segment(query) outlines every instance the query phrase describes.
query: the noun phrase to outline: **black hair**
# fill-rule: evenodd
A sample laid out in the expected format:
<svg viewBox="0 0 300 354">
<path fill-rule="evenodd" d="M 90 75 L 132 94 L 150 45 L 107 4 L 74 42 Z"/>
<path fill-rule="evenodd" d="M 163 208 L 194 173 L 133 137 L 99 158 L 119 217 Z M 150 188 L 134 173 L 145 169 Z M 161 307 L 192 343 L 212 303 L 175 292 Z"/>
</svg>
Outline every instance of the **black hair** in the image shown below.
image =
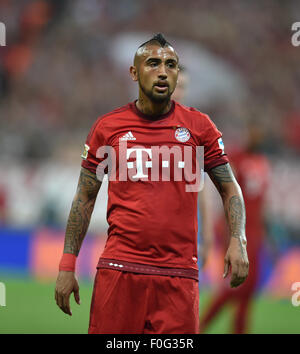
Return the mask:
<svg viewBox="0 0 300 354">
<path fill-rule="evenodd" d="M 140 48 L 146 45 L 151 44 L 154 42 L 159 43 L 160 46 L 163 47 L 167 46 L 171 46 L 171 45 L 164 37 L 162 33 L 159 33 L 155 35 L 149 40 L 140 45 L 139 48 Z"/>
</svg>

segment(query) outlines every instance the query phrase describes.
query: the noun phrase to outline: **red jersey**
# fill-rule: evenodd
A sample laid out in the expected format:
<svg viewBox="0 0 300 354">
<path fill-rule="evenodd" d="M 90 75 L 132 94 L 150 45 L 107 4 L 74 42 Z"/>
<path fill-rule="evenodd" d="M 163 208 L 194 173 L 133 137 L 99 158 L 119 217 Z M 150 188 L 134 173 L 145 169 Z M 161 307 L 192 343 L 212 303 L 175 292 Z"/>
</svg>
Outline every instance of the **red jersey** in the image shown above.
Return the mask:
<svg viewBox="0 0 300 354">
<path fill-rule="evenodd" d="M 172 101 L 172 106 L 169 112 L 154 120 L 140 112 L 136 107 L 135 102 L 130 103 L 99 118 L 94 124 L 87 138 L 83 157 L 82 166 L 94 173 L 104 160 L 96 151 L 101 146 L 110 146 L 115 150 L 117 180 L 109 180 L 108 193 L 107 220 L 109 225 L 107 242 L 101 258 L 121 261 L 150 266 L 197 270 L 197 192 L 186 192 L 187 180 L 176 180 L 171 167 L 184 168 L 184 147 L 190 147 L 194 153 L 197 146 L 204 146 L 204 167 L 206 171 L 214 167 L 228 162 L 221 140 L 222 135 L 208 116 L 194 109 Z M 152 153 L 155 147 L 176 147 L 182 154 L 182 161 L 176 161 L 175 157 L 171 154 L 169 159 L 160 156 L 157 178 L 153 178 Z M 126 175 L 126 180 L 120 180 L 120 145 L 122 141 L 127 143 L 127 150 L 125 154 L 127 168 Z M 164 180 L 163 175 L 169 169 L 170 180 Z M 130 173 L 132 177 L 139 175 L 137 182 L 128 178 Z M 117 262 L 114 266 L 125 267 Z M 193 164 L 197 161 L 193 158 Z"/>
</svg>

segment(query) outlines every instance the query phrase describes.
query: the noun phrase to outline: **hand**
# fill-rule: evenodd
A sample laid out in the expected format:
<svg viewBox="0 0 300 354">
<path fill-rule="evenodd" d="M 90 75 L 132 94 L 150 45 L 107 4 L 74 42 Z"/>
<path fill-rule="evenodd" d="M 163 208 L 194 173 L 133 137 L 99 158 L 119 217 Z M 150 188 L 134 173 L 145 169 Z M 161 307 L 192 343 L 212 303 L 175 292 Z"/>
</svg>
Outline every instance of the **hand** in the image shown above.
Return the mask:
<svg viewBox="0 0 300 354">
<path fill-rule="evenodd" d="M 65 313 L 72 316 L 72 314 L 69 301 L 71 292 L 74 292 L 74 296 L 75 300 L 78 305 L 80 304 L 79 287 L 77 279 L 74 272 L 66 271 L 60 271 L 56 282 L 55 297 L 56 302 L 59 308 Z"/>
<path fill-rule="evenodd" d="M 235 237 L 231 237 L 230 243 L 225 257 L 225 261 L 223 278 L 226 278 L 229 272 L 230 265 L 231 267 L 231 280 L 230 284 L 232 288 L 241 285 L 246 279 L 248 275 L 249 267 L 249 263 L 246 248 L 246 241 Z"/>
</svg>

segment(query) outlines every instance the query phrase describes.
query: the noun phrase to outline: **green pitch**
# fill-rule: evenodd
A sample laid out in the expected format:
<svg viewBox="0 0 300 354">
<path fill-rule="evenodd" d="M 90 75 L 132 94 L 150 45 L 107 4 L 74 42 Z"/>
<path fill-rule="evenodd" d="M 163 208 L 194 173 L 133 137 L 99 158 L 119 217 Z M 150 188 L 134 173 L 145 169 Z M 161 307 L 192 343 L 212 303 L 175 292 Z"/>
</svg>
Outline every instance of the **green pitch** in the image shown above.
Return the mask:
<svg viewBox="0 0 300 354">
<path fill-rule="evenodd" d="M 6 284 L 6 307 L 0 307 L 0 333 L 81 333 L 87 333 L 91 297 L 92 293 L 92 284 L 86 282 L 80 281 L 80 287 L 81 305 L 76 304 L 72 295 L 71 301 L 72 317 L 65 315 L 56 305 L 54 298 L 54 291 L 55 283 L 39 283 L 31 279 L 5 278 L 1 277 L 0 281 Z M 300 333 L 300 307 L 294 307 L 289 299 L 279 301 L 263 296 L 258 296 L 253 305 L 251 317 L 252 324 L 250 333 Z M 207 333 L 229 333 L 232 310 L 230 307 L 222 312 L 212 324 Z M 202 292 L 200 299 L 200 311 L 208 304 L 210 296 L 209 292 Z"/>
</svg>

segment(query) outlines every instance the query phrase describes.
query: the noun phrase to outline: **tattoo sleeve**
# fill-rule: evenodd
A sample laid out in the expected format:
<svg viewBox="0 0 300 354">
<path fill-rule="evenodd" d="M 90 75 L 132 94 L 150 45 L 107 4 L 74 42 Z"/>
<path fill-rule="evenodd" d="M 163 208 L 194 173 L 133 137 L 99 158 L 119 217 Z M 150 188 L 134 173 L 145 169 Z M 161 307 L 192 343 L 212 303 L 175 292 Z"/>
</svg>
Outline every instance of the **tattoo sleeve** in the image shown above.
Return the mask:
<svg viewBox="0 0 300 354">
<path fill-rule="evenodd" d="M 225 213 L 228 223 L 231 236 L 240 239 L 242 243 L 246 243 L 245 227 L 246 219 L 246 215 L 244 202 L 241 190 L 236 180 L 229 164 L 227 164 L 218 166 L 212 169 L 209 173 L 210 177 L 218 190 L 223 200 L 224 207 Z"/>
<path fill-rule="evenodd" d="M 101 183 L 97 178 L 95 174 L 84 168 L 81 168 L 76 194 L 73 200 L 67 224 L 65 238 L 64 253 L 70 253 L 78 256 L 80 248 L 87 231 L 97 196 Z"/>
</svg>

